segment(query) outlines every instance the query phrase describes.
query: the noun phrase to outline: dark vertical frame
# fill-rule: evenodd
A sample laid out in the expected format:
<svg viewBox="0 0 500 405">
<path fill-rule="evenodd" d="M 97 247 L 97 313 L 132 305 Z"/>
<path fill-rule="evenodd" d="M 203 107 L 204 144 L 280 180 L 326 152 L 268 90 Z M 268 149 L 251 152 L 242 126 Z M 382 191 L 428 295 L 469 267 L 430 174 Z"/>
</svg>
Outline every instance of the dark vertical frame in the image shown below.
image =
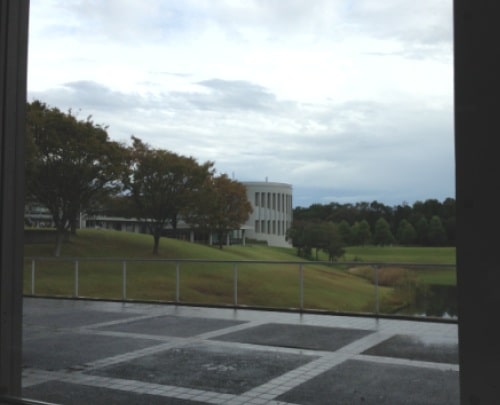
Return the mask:
<svg viewBox="0 0 500 405">
<path fill-rule="evenodd" d="M 494 404 L 500 397 L 500 337 L 498 312 L 500 308 L 500 274 L 498 254 L 500 211 L 497 197 L 500 190 L 500 153 L 496 147 L 499 127 L 498 107 L 500 103 L 500 3 L 495 0 L 454 0 L 455 116 L 456 197 L 457 205 L 457 263 L 459 302 L 460 389 L 462 404 Z M 21 386 L 21 334 L 22 310 L 23 202 L 24 133 L 26 90 L 29 0 L 0 0 L 0 233 L 0 394 L 20 395 Z"/>
<path fill-rule="evenodd" d="M 492 404 L 500 402 L 500 255 L 499 241 L 500 211 L 499 199 L 500 189 L 500 154 L 498 144 L 500 124 L 500 2 L 493 0 L 454 0 L 455 147 L 457 222 L 457 263 L 460 377 L 461 404 Z"/>
<path fill-rule="evenodd" d="M 27 64 L 29 0 L 0 0 L 0 180 L 0 394 L 21 395 L 22 343 L 22 279 L 23 245 L 24 189 L 24 141 L 27 80 Z"/>
</svg>

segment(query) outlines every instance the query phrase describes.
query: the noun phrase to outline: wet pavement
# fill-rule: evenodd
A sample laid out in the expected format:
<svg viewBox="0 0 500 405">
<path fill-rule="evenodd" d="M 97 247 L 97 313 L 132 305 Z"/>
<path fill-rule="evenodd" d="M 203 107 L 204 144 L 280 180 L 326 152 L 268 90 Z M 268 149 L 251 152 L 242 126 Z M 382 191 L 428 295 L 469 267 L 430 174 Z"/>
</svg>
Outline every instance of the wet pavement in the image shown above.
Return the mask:
<svg viewBox="0 0 500 405">
<path fill-rule="evenodd" d="M 277 405 L 338 404 L 459 404 L 458 345 L 457 324 L 416 321 L 234 309 L 60 299 L 25 298 L 23 325 L 23 397 L 58 404 L 180 404 L 272 404 Z"/>
</svg>

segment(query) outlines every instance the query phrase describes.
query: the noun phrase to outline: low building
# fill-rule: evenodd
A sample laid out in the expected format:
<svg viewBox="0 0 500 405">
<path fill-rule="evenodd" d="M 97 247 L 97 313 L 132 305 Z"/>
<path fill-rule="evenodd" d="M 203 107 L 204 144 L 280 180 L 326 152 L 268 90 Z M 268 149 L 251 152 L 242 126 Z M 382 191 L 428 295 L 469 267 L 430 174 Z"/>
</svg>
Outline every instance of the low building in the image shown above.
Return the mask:
<svg viewBox="0 0 500 405">
<path fill-rule="evenodd" d="M 287 247 L 292 246 L 286 239 L 286 233 L 292 222 L 292 188 L 291 184 L 271 182 L 241 182 L 246 188 L 248 200 L 252 207 L 253 211 L 245 224 L 230 233 L 225 244 L 245 244 L 249 241 L 256 241 L 265 243 L 270 246 Z M 84 228 L 100 228 L 120 230 L 131 232 L 148 233 L 148 228 L 144 222 L 134 218 L 113 217 L 98 215 L 81 215 L 77 222 L 77 227 Z M 174 235 L 172 228 L 168 224 L 164 229 L 163 236 L 173 236 L 186 240 L 204 242 L 210 244 L 214 243 L 214 235 L 204 232 L 192 230 L 183 220 L 179 219 L 178 228 Z M 50 214 L 45 207 L 35 204 L 26 205 L 25 218 L 27 225 L 38 227 L 49 227 L 54 225 Z"/>
</svg>

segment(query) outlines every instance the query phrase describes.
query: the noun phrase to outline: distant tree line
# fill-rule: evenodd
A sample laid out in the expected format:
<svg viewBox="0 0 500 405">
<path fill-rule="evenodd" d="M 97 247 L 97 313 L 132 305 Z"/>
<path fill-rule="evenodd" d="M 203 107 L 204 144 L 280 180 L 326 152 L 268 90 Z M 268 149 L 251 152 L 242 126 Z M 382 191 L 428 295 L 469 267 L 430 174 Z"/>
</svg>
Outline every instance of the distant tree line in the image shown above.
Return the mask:
<svg viewBox="0 0 500 405">
<path fill-rule="evenodd" d="M 245 186 L 223 174 L 216 176 L 213 162 L 198 163 L 194 158 L 180 155 L 168 150 L 153 148 L 135 136 L 131 137 L 132 145 L 128 146 L 108 139 L 107 127 L 94 123 L 90 116 L 81 121 L 72 111 L 64 112 L 36 100 L 27 104 L 26 159 L 26 202 L 40 203 L 50 211 L 57 234 L 54 255 L 59 256 L 63 239 L 69 234 L 76 232 L 77 219 L 81 213 L 116 215 L 142 220 L 153 236 L 153 253 L 157 255 L 163 227 L 169 225 L 176 231 L 179 218 L 183 218 L 192 228 L 217 234 L 220 248 L 227 234 L 247 221 L 252 209 L 247 199 Z"/>
<path fill-rule="evenodd" d="M 334 202 L 327 204 L 313 204 L 307 208 L 301 207 L 296 207 L 293 212 L 293 223 L 287 236 L 301 255 L 310 255 L 313 249 L 328 251 L 323 245 L 328 243 L 338 246 L 335 250 L 338 257 L 341 253 L 342 247 L 358 245 L 378 245 L 431 246 L 455 246 L 456 236 L 456 215 L 455 200 L 450 197 L 441 202 L 436 199 L 429 199 L 425 201 L 418 201 L 411 205 L 405 203 L 391 207 L 375 201 L 370 203 L 366 202 L 341 204 Z M 328 242 L 329 238 L 336 242 Z"/>
</svg>

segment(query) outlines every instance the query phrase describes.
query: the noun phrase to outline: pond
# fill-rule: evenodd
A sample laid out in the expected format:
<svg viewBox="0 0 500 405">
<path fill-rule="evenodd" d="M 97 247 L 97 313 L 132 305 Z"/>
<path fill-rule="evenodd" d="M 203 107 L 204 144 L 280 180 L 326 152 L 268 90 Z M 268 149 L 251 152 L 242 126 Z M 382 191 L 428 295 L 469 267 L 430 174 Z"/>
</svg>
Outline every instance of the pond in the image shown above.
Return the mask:
<svg viewBox="0 0 500 405">
<path fill-rule="evenodd" d="M 412 293 L 412 304 L 398 311 L 397 314 L 407 315 L 457 319 L 458 315 L 458 307 L 457 286 L 427 284 L 429 285 L 418 286 Z"/>
</svg>

